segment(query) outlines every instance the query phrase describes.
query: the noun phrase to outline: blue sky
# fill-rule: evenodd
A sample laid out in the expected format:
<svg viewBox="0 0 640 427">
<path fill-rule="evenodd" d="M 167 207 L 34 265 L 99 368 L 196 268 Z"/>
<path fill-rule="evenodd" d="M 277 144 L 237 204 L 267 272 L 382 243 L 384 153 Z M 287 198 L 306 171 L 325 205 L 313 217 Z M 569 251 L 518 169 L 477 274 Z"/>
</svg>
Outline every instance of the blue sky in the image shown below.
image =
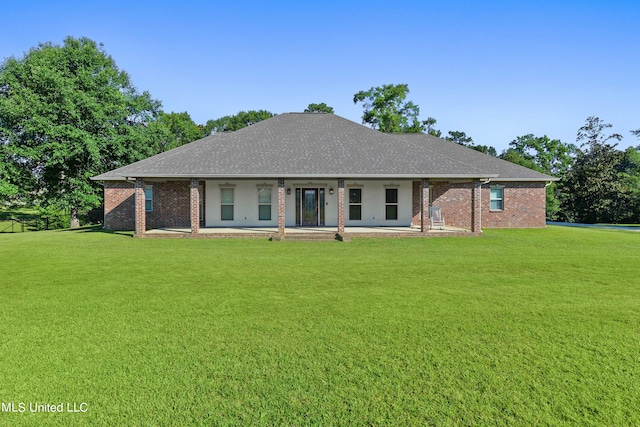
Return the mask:
<svg viewBox="0 0 640 427">
<path fill-rule="evenodd" d="M 374 1 L 161 1 L 20 1 L 5 2 L 0 30 L 0 58 L 19 56 L 42 41 L 60 44 L 66 36 L 87 37 L 101 43 L 122 70 L 128 71 L 135 86 L 162 101 L 165 111 L 188 112 L 197 123 L 251 109 L 266 109 L 275 113 L 301 111 L 310 103 L 326 102 L 339 115 L 361 123 L 362 107 L 353 103 L 354 93 L 384 84 L 406 83 L 410 87 L 409 99 L 420 106 L 421 118 L 435 117 L 444 136 L 449 130 L 463 130 L 477 143 L 495 146 L 500 151 L 518 136 L 530 133 L 574 143 L 576 131 L 593 114 L 614 125 L 612 130 L 624 136 L 619 148 L 640 144 L 628 131 L 640 128 L 640 2 L 616 0 L 598 1 Z"/>
</svg>

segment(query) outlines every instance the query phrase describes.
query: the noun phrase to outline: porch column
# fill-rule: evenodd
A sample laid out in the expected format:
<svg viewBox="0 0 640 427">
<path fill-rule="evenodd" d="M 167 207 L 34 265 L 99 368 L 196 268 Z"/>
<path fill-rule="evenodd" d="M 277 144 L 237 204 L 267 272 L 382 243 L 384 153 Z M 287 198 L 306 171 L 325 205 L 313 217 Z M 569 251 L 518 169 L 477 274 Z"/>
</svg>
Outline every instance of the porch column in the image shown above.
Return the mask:
<svg viewBox="0 0 640 427">
<path fill-rule="evenodd" d="M 421 200 L 421 232 L 426 234 L 429 230 L 430 226 L 429 203 L 429 179 L 422 179 L 422 183 Z"/>
<path fill-rule="evenodd" d="M 471 231 L 475 233 L 482 233 L 481 226 L 482 223 L 481 216 L 482 207 L 481 198 L 482 182 L 479 180 L 473 181 L 472 202 L 472 226 Z"/>
<path fill-rule="evenodd" d="M 284 235 L 285 229 L 285 182 L 284 178 L 278 178 L 278 235 Z"/>
<path fill-rule="evenodd" d="M 422 200 L 421 194 L 422 188 L 422 181 L 412 181 L 412 212 L 411 227 L 416 228 L 420 227 L 421 222 Z"/>
<path fill-rule="evenodd" d="M 144 189 L 145 185 L 143 179 L 137 178 L 135 182 L 134 190 L 135 198 L 135 230 L 134 232 L 136 236 L 141 237 L 145 234 L 146 228 L 146 220 L 145 197 Z"/>
<path fill-rule="evenodd" d="M 199 233 L 199 226 L 200 222 L 199 213 L 199 202 L 198 179 L 192 179 L 190 185 L 190 217 L 191 233 L 195 234 Z"/>
<path fill-rule="evenodd" d="M 339 178 L 338 181 L 338 233 L 344 233 L 345 229 L 344 206 L 345 192 L 344 183 L 344 179 Z"/>
</svg>

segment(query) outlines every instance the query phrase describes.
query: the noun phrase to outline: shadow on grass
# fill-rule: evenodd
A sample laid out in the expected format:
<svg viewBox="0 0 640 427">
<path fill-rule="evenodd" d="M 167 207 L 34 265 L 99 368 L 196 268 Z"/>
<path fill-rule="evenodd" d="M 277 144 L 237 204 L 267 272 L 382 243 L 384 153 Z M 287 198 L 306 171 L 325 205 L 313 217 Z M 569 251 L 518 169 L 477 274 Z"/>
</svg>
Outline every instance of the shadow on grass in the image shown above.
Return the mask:
<svg viewBox="0 0 640 427">
<path fill-rule="evenodd" d="M 66 232 L 81 233 L 92 232 L 109 234 L 114 235 L 118 235 L 128 237 L 133 237 L 133 231 L 118 231 L 108 230 L 104 229 L 102 225 L 99 224 L 95 225 L 89 225 L 78 228 L 70 229 L 72 228 L 64 229 L 59 229 L 54 232 Z"/>
</svg>

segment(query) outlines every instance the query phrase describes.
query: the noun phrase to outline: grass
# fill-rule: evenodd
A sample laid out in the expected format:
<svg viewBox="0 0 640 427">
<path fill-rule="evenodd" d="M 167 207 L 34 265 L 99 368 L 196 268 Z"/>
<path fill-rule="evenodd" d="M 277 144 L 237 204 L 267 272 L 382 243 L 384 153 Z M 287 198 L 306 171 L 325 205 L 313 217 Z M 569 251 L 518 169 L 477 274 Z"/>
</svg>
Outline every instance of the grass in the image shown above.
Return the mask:
<svg viewBox="0 0 640 427">
<path fill-rule="evenodd" d="M 195 239 L 148 240 L 87 230 L 0 235 L 0 402 L 87 404 L 85 413 L 18 413 L 0 412 L 0 425 L 230 425 L 640 425 L 640 234 L 626 231 L 551 227 L 543 230 L 487 230 L 482 238 L 398 239 L 354 239 L 352 243 Z"/>
<path fill-rule="evenodd" d="M 23 228 L 22 223 L 16 221 L 23 221 L 32 219 L 39 216 L 40 214 L 37 210 L 28 208 L 18 208 L 8 209 L 0 206 L 0 233 L 17 232 L 23 232 Z M 32 226 L 25 224 L 24 229 L 26 231 L 31 231 L 36 230 Z"/>
</svg>

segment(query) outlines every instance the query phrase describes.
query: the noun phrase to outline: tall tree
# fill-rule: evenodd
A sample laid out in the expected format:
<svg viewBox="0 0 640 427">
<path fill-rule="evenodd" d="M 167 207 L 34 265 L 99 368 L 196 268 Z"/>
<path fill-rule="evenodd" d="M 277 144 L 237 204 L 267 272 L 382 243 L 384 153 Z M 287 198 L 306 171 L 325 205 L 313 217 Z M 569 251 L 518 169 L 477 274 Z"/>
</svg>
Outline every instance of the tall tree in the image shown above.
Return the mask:
<svg viewBox="0 0 640 427">
<path fill-rule="evenodd" d="M 155 154 L 159 148 L 145 125 L 156 119 L 161 105 L 146 92 L 140 94 L 131 83 L 128 75 L 117 67 L 115 62 L 104 50 L 102 46 L 87 38 L 76 39 L 68 36 L 61 45 L 45 43 L 31 49 L 21 58 L 9 57 L 0 66 L 0 141 L 4 144 L 3 155 L 12 162 L 12 167 L 21 170 L 20 191 L 38 199 L 41 204 L 70 212 L 72 226 L 78 226 L 78 214 L 99 205 L 101 198 L 101 187 L 88 178 L 117 166 Z"/>
<path fill-rule="evenodd" d="M 527 160 L 532 162 L 537 166 L 536 169 L 544 173 L 560 177 L 564 176 L 573 163 L 577 152 L 577 147 L 573 144 L 566 144 L 557 139 L 551 139 L 545 135 L 541 137 L 537 137 L 532 134 L 523 135 L 518 137 L 509 144 L 510 148 Z"/>
<path fill-rule="evenodd" d="M 19 175 L 24 171 L 17 167 L 18 163 L 14 161 L 13 157 L 7 153 L 7 145 L 0 141 L 0 205 L 9 204 L 14 201 L 21 193 L 20 183 L 25 178 Z"/>
<path fill-rule="evenodd" d="M 537 137 L 531 134 L 518 137 L 509 144 L 510 148 L 501 154 L 501 158 L 521 165 L 563 179 L 573 163 L 578 148 L 573 144 L 566 144 L 556 139 L 551 140 L 548 136 Z M 566 197 L 563 187 L 552 182 L 547 188 L 547 198 L 546 211 L 548 220 L 556 220 L 561 218 L 560 207 L 560 201 Z"/>
<path fill-rule="evenodd" d="M 234 115 L 222 117 L 214 120 L 210 120 L 205 124 L 204 129 L 205 135 L 213 134 L 223 132 L 230 132 L 235 131 L 259 122 L 265 120 L 274 116 L 274 114 L 266 110 L 252 110 L 248 111 L 241 111 Z"/>
<path fill-rule="evenodd" d="M 435 128 L 436 123 L 437 125 L 437 121 L 436 119 L 432 117 L 428 117 L 427 120 L 423 121 L 422 124 L 423 130 L 424 130 L 430 135 L 440 138 L 441 136 L 441 131 Z"/>
<path fill-rule="evenodd" d="M 447 140 L 465 146 L 472 149 L 497 158 L 497 151 L 493 146 L 481 145 L 474 144 L 472 138 L 466 135 L 466 133 L 461 131 L 449 131 L 448 134 L 450 134 L 444 138 Z M 438 135 L 434 135 L 440 137 L 438 130 Z"/>
<path fill-rule="evenodd" d="M 195 124 L 187 112 L 177 113 L 167 113 L 161 112 L 157 122 L 167 130 L 166 142 L 163 145 L 163 151 L 177 147 L 204 137 L 204 132 L 203 127 Z"/>
<path fill-rule="evenodd" d="M 640 223 L 640 146 L 636 147 L 630 147 L 625 150 L 622 162 L 621 175 L 623 193 L 627 202 L 626 214 L 623 213 L 621 221 L 635 223 Z"/>
<path fill-rule="evenodd" d="M 585 125 L 578 130 L 576 142 L 581 143 L 574 165 L 567 173 L 566 178 L 562 184 L 567 196 L 563 203 L 563 208 L 569 219 L 578 222 L 594 223 L 599 222 L 618 222 L 621 218 L 621 212 L 626 211 L 626 202 L 621 179 L 621 169 L 623 157 L 623 153 L 615 148 L 618 143 L 610 144 L 610 140 L 619 141 L 623 137 L 617 133 L 607 134 L 606 130 L 613 126 L 604 122 L 596 116 L 587 117 Z"/>
<path fill-rule="evenodd" d="M 317 103 L 312 103 L 308 105 L 308 107 L 303 111 L 306 112 L 321 112 L 334 114 L 334 109 L 326 104 L 325 103 L 315 104 Z"/>
<path fill-rule="evenodd" d="M 374 129 L 388 133 L 401 133 L 405 132 L 416 133 L 424 131 L 426 126 L 418 120 L 419 111 L 419 107 L 412 102 L 406 100 L 409 89 L 407 84 L 390 84 L 377 87 L 373 87 L 368 90 L 356 93 L 353 98 L 354 104 L 362 103 L 364 110 L 361 123 L 370 125 Z"/>
<path fill-rule="evenodd" d="M 497 152 L 494 146 L 482 145 L 481 145 L 472 144 L 467 147 L 491 156 L 493 157 L 497 157 Z"/>
<path fill-rule="evenodd" d="M 449 131 L 447 136 L 445 138 L 446 140 L 457 143 L 457 144 L 465 146 L 469 145 L 473 143 L 473 139 L 469 136 L 467 136 L 465 132 L 461 131 Z"/>
</svg>

